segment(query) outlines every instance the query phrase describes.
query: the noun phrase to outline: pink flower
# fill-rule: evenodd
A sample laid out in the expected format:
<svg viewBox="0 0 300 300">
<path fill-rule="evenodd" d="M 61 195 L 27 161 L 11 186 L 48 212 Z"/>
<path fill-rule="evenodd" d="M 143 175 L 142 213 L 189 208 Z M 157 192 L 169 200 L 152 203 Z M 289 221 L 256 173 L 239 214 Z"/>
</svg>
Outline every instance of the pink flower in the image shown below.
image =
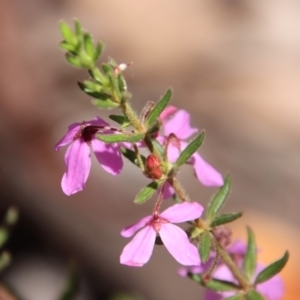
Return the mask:
<svg viewBox="0 0 300 300">
<path fill-rule="evenodd" d="M 65 154 L 65 162 L 67 170 L 63 176 L 61 184 L 63 190 L 66 195 L 71 195 L 80 191 L 83 190 L 89 174 L 91 165 L 90 146 L 91 146 L 98 161 L 106 171 L 113 175 L 119 174 L 123 167 L 123 163 L 118 144 L 107 144 L 97 139 L 95 135 L 99 130 L 103 133 L 111 133 L 111 131 L 106 127 L 110 125 L 97 116 L 94 120 L 88 121 L 81 124 L 79 123 L 75 123 L 69 126 L 69 129 L 65 136 L 56 144 L 55 149 L 57 151 L 63 146 L 71 143 Z"/>
<path fill-rule="evenodd" d="M 130 266 L 142 266 L 148 262 L 153 251 L 156 235 L 159 234 L 162 241 L 167 249 L 171 254 L 180 264 L 188 266 L 197 265 L 201 264 L 197 248 L 192 244 L 190 242 L 186 233 L 180 228 L 172 224 L 193 220 L 200 217 L 203 211 L 203 207 L 197 203 L 184 202 L 180 204 L 176 204 L 166 210 L 158 216 L 148 216 L 142 219 L 137 223 L 126 228 L 121 231 L 121 235 L 124 237 L 131 237 L 137 230 L 141 229 L 132 240 L 125 247 L 120 257 L 120 263 Z"/>
<path fill-rule="evenodd" d="M 172 118 L 166 121 L 167 117 L 172 114 L 176 111 L 175 107 L 171 106 L 166 108 L 161 115 L 161 118 L 164 123 L 164 137 L 158 137 L 158 140 L 163 144 L 165 143 L 167 138 L 170 134 L 174 134 L 178 138 L 180 142 L 180 146 L 181 150 L 184 150 L 188 144 L 186 140 L 191 137 L 194 133 L 198 132 L 198 128 L 192 128 L 190 125 L 190 115 L 187 111 L 183 110 L 179 110 L 174 114 Z M 201 157 L 199 153 L 195 152 L 189 161 L 189 163 L 193 165 L 196 175 L 198 179 L 203 185 L 208 186 L 222 186 L 224 182 L 221 174 L 217 171 Z M 168 158 L 170 162 L 175 162 L 180 154 L 180 150 L 176 147 L 170 143 L 168 150 Z"/>
</svg>

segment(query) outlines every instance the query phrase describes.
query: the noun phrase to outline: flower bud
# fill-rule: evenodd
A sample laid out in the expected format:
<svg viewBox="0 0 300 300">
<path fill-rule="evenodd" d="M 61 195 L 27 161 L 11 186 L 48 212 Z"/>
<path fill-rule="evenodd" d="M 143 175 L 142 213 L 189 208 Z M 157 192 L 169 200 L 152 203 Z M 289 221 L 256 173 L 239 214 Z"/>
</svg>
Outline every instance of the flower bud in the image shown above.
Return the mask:
<svg viewBox="0 0 300 300">
<path fill-rule="evenodd" d="M 160 159 L 156 156 L 152 154 L 151 154 L 147 157 L 146 162 L 146 166 L 144 174 L 149 178 L 155 179 L 159 179 L 162 177 L 163 173 L 161 168 Z"/>
</svg>

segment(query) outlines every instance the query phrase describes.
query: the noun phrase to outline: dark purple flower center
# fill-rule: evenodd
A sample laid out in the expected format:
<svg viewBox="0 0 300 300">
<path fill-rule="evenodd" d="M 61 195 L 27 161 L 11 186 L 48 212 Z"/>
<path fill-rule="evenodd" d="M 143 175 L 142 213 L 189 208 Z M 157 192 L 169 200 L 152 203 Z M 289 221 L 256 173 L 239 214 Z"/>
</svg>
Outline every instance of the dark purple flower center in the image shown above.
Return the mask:
<svg viewBox="0 0 300 300">
<path fill-rule="evenodd" d="M 92 139 L 93 139 L 95 134 L 100 130 L 103 129 L 103 126 L 95 125 L 86 125 L 83 121 L 82 123 L 79 130 L 75 135 L 73 138 L 73 140 L 75 140 L 79 138 L 82 138 L 89 146 L 91 143 Z"/>
</svg>

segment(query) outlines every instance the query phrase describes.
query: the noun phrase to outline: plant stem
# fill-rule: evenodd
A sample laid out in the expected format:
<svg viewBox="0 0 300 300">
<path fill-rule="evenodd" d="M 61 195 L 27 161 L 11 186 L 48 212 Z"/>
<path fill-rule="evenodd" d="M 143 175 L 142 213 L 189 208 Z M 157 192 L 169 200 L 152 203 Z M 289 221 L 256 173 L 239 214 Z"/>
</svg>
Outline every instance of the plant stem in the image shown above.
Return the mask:
<svg viewBox="0 0 300 300">
<path fill-rule="evenodd" d="M 188 202 L 190 201 L 188 197 L 184 191 L 179 181 L 174 177 L 170 178 L 168 180 L 174 189 L 176 193 L 178 196 L 182 201 L 183 202 L 187 201 Z"/>
<path fill-rule="evenodd" d="M 223 261 L 227 266 L 230 270 L 235 278 L 239 283 L 243 290 L 248 291 L 251 286 L 251 284 L 243 273 L 232 259 L 231 257 L 226 251 L 218 242 L 216 239 L 216 244 L 217 248 L 216 250 Z"/>
</svg>

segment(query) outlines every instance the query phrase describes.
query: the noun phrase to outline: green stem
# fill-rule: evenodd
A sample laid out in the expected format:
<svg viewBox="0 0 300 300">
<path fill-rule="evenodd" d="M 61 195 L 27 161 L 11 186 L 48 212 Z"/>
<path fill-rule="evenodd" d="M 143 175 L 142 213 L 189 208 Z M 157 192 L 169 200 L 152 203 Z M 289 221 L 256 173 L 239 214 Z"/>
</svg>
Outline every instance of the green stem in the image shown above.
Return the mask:
<svg viewBox="0 0 300 300">
<path fill-rule="evenodd" d="M 179 181 L 174 177 L 168 179 L 169 183 L 171 184 L 175 191 L 178 196 L 182 201 L 183 202 L 187 201 L 188 202 L 190 201 L 188 197 L 184 191 Z"/>
<path fill-rule="evenodd" d="M 235 278 L 239 283 L 243 290 L 247 291 L 251 287 L 251 283 L 248 280 L 244 274 L 235 263 L 232 259 L 231 257 L 221 245 L 216 241 L 217 250 L 216 248 L 216 250 L 223 261 L 227 266 L 230 270 Z"/>
<path fill-rule="evenodd" d="M 137 130 L 142 133 L 145 132 L 145 128 L 144 127 L 141 123 L 138 117 L 135 112 L 131 106 L 128 102 L 129 101 L 122 101 L 121 99 L 121 103 L 120 107 L 123 113 L 129 120 L 132 126 Z"/>
</svg>

